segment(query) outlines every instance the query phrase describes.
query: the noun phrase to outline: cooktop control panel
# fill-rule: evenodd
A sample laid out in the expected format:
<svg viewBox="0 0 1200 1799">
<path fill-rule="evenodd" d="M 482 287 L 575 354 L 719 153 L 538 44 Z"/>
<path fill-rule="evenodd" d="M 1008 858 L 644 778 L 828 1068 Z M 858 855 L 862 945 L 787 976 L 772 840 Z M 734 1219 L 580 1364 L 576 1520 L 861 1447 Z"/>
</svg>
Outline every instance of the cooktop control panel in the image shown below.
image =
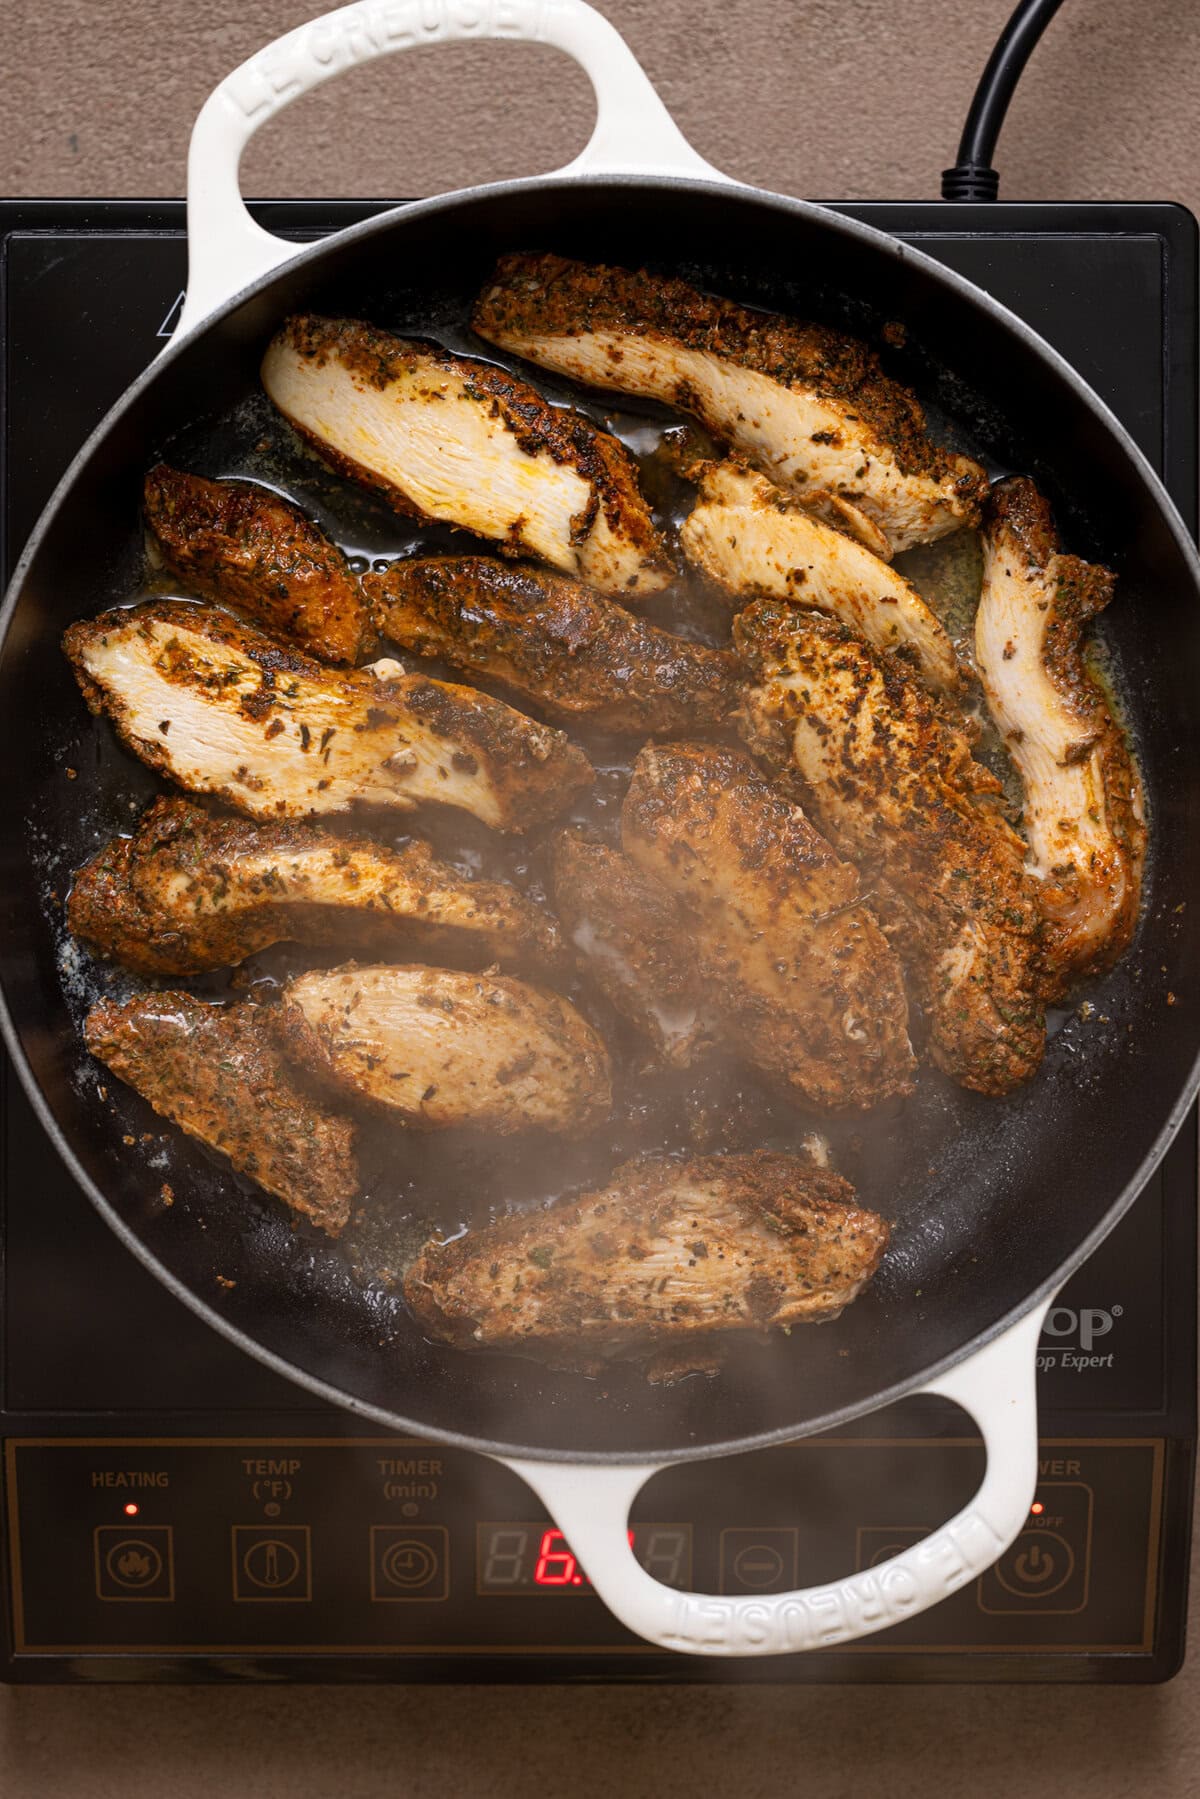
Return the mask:
<svg viewBox="0 0 1200 1799">
<path fill-rule="evenodd" d="M 11 1569 L 17 1655 L 193 1654 L 494 1656 L 581 1655 L 636 1658 L 649 1652 L 608 1615 L 567 1543 L 513 1475 L 476 1455 L 407 1440 L 296 1437 L 287 1439 L 12 1439 L 7 1445 Z M 968 1499 L 982 1477 L 983 1449 L 973 1439 L 836 1437 L 663 1472 L 647 1484 L 631 1520 L 637 1559 L 666 1584 L 719 1594 L 767 1594 L 879 1563 L 944 1521 Z M 1039 1653 L 1147 1654 L 1153 1641 L 1166 1444 L 1159 1438 L 1044 1440 L 1037 1494 L 1024 1531 L 1003 1559 L 971 1586 L 926 1615 L 841 1654 L 1017 1651 L 1036 1639 Z"/>
</svg>

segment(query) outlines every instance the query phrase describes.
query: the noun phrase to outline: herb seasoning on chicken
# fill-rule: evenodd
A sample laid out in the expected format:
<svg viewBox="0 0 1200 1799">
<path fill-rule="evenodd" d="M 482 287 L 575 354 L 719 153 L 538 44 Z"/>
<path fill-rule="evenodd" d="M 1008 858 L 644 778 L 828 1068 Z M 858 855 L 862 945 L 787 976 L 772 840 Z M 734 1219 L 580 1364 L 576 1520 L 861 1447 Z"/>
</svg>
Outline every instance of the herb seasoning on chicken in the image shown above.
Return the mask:
<svg viewBox="0 0 1200 1799">
<path fill-rule="evenodd" d="M 1109 967 L 1129 946 L 1137 921 L 1146 837 L 1141 782 L 1127 742 L 1084 658 L 1081 633 L 1111 599 L 1115 578 L 1105 569 L 1060 553 L 1049 507 L 1030 480 L 1012 477 L 995 488 L 985 526 L 984 586 L 976 619 L 976 659 L 988 705 L 1024 783 L 1023 827 L 1047 925 L 1044 952 L 1048 992 L 1058 996 L 1077 976 Z"/>
<path fill-rule="evenodd" d="M 673 744 L 647 746 L 638 758 L 621 817 L 625 854 L 676 896 L 688 921 L 690 946 L 712 1007 L 745 1058 L 801 1098 L 823 1107 L 867 1107 L 912 1088 L 915 1063 L 907 1033 L 907 1006 L 900 964 L 860 891 L 858 872 L 838 857 L 800 809 L 764 777 L 745 753 L 717 746 Z"/>
<path fill-rule="evenodd" d="M 884 375 L 873 352 L 860 342 L 816 325 L 758 311 L 698 291 L 678 279 L 579 262 L 548 254 L 503 256 L 475 308 L 471 322 L 480 336 L 530 361 L 598 388 L 649 397 L 688 412 L 775 482 L 826 512 L 884 557 L 976 521 L 987 490 L 986 474 L 975 462 L 932 444 L 916 396 Z"/>
<path fill-rule="evenodd" d="M 132 838 L 115 838 L 79 871 L 68 899 L 66 920 L 73 933 L 131 969 L 151 975 L 186 975 L 232 966 L 271 945 L 287 941 L 389 950 L 446 949 L 479 961 L 555 966 L 562 950 L 555 922 L 507 883 L 467 879 L 436 859 L 419 839 L 393 849 L 360 834 L 335 836 L 308 822 L 261 824 L 215 818 L 187 800 L 163 798 L 146 810 Z"/>
<path fill-rule="evenodd" d="M 353 1151 L 353 1123 L 302 1090 L 279 1052 L 266 1009 L 250 1004 L 213 1006 L 180 991 L 139 995 L 122 1004 L 106 1001 L 94 1007 L 85 1021 L 84 1036 L 90 1052 L 188 1134 L 226 1156 L 234 1167 L 335 1237 L 345 1224 L 360 1181 Z"/>
<path fill-rule="evenodd" d="M 663 1061 L 685 1068 L 710 1044 L 718 1030 L 707 983 L 697 962 L 687 913 L 668 889 L 618 851 L 573 832 L 563 832 L 554 844 L 551 874 L 553 898 L 565 937 L 576 951 L 579 962 L 611 1004 L 645 1036 Z"/>
<path fill-rule="evenodd" d="M 732 1331 L 764 1331 L 835 1318 L 871 1278 L 888 1243 L 888 1227 L 881 1217 L 858 1206 L 850 1183 L 800 1157 L 760 1153 L 676 1160 L 652 1155 L 623 1164 L 603 1188 L 541 1210 L 518 1214 L 448 1243 L 430 1242 L 405 1276 L 405 1297 L 426 1333 L 461 1347 L 523 1353 L 558 1366 L 594 1372 L 610 1359 L 641 1358 L 666 1349 L 673 1374 L 711 1365 L 713 1340 Z"/>
<path fill-rule="evenodd" d="M 212 608 L 167 600 L 114 611 L 69 627 L 63 644 L 91 710 L 107 712 L 122 740 L 149 765 L 192 791 L 214 794 L 253 818 L 272 819 L 342 813 L 357 803 L 407 811 L 430 800 L 467 811 L 496 829 L 518 831 L 559 813 L 593 777 L 587 758 L 561 733 L 470 687 L 434 681 L 387 661 L 353 670 L 331 670 Z"/>
<path fill-rule="evenodd" d="M 699 465 L 688 472 L 700 485 L 701 497 L 682 525 L 681 539 L 687 558 L 721 588 L 742 600 L 765 596 L 827 611 L 858 632 L 877 649 L 898 654 L 910 664 L 935 691 L 956 692 L 963 684 L 952 640 L 925 600 L 896 570 L 858 542 L 821 521 L 765 479 L 733 461 Z"/>
<path fill-rule="evenodd" d="M 468 1125 L 506 1135 L 536 1127 L 559 1132 L 591 1129 L 605 1120 L 611 1105 L 610 1065 L 605 1045 L 579 1013 L 557 993 L 512 978 L 423 967 L 351 967 L 301 975 L 288 985 L 282 1012 L 282 1027 L 289 1052 L 303 1066 L 341 1092 L 398 1116 L 410 1125 L 431 1129 Z"/>
<path fill-rule="evenodd" d="M 980 1092 L 1003 1095 L 1035 1073 L 1044 1049 L 1044 1019 L 1038 992 L 1041 925 L 1036 884 L 1024 870 L 1024 844 L 998 810 L 1000 782 L 972 757 L 966 736 L 937 710 L 918 682 L 830 618 L 762 600 L 735 620 L 735 639 L 750 673 L 745 722 L 753 746 L 780 770 L 798 770 L 818 819 L 842 852 L 859 862 L 916 980 L 931 1021 L 933 1059 L 956 1080 Z"/>
<path fill-rule="evenodd" d="M 327 662 L 354 662 L 371 639 L 367 607 L 357 579 L 341 553 L 297 506 L 266 489 L 241 479 L 213 481 L 159 464 L 145 478 L 144 509 L 155 547 L 168 570 L 202 597 L 239 606 L 269 630 L 290 639 L 301 649 Z"/>
<path fill-rule="evenodd" d="M 578 581 L 531 567 L 518 568 L 484 557 L 398 559 L 386 573 L 367 576 L 364 581 L 379 632 L 413 653 L 440 657 L 458 669 L 495 679 L 567 722 L 575 719 L 606 730 L 629 734 L 713 729 L 733 706 L 737 665 L 733 655 L 661 631 Z"/>
<path fill-rule="evenodd" d="M 338 470 L 373 487 L 404 511 L 466 528 L 515 554 L 536 556 L 609 592 L 653 592 L 669 582 L 673 566 L 638 485 L 636 465 L 620 443 L 579 414 L 552 407 L 534 388 L 493 364 L 454 355 L 433 345 L 398 338 L 362 322 L 304 316 L 288 319 L 267 350 L 262 367 L 263 384 L 271 400 L 313 447 Z"/>
</svg>

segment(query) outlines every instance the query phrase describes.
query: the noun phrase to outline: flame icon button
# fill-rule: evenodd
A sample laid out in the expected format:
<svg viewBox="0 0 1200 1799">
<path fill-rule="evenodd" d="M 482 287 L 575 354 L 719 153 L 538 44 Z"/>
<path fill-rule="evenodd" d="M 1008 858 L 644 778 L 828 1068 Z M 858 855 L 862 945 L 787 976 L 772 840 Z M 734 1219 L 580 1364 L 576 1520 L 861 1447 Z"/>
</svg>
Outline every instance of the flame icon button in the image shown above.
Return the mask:
<svg viewBox="0 0 1200 1799">
<path fill-rule="evenodd" d="M 132 1530 L 126 1525 L 96 1527 L 94 1548 L 96 1595 L 104 1601 L 170 1601 L 174 1599 L 174 1580 L 172 1530 L 170 1526 L 150 1526 Z"/>
</svg>

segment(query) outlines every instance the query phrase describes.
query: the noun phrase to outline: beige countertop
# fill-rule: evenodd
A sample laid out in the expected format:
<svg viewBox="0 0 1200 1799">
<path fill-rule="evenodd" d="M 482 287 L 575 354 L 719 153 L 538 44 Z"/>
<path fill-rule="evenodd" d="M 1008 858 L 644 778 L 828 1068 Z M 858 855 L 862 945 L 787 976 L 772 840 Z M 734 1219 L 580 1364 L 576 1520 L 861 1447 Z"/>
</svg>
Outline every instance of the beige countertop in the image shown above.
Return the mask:
<svg viewBox="0 0 1200 1799">
<path fill-rule="evenodd" d="M 1159 1689 L 967 1688 L 799 1688 L 31 1689 L 0 1691 L 1 1799 L 213 1799 L 213 1795 L 415 1799 L 726 1794 L 763 1799 L 799 1792 L 825 1799 L 871 1792 L 993 1799 L 1121 1799 L 1153 1789 L 1164 1799 L 1196 1793 L 1200 1763 L 1200 1671 L 1193 1662 L 1174 1683 Z M 731 174 L 787 192 L 818 197 L 931 197 L 954 149 L 969 93 L 1009 0 L 603 0 L 697 149 Z M 161 195 L 181 192 L 189 123 L 212 85 L 245 55 L 313 14 L 320 0 L 94 0 L 5 0 L 0 78 L 0 188 L 24 195 Z M 246 156 L 245 185 L 251 194 L 409 195 L 556 166 L 582 145 L 591 121 L 586 79 L 554 51 L 475 44 L 420 52 L 419 79 L 402 59 L 350 73 L 267 129 Z M 1068 0 L 1019 91 L 998 156 L 1006 198 L 1172 198 L 1200 211 L 1200 37 L 1195 0 Z"/>
<path fill-rule="evenodd" d="M 602 0 L 696 149 L 731 176 L 814 199 L 936 197 L 940 170 L 952 160 L 970 93 L 1011 0 L 657 0 Z M 47 195 L 173 194 L 181 191 L 189 124 L 213 85 L 243 58 L 321 9 L 319 0 L 77 0 L 5 0 L 0 96 L 0 168 L 5 192 Z M 550 48 L 480 44 L 435 47 L 352 71 L 300 103 L 258 135 L 244 162 L 247 191 L 263 195 L 414 195 L 554 167 L 581 148 L 592 122 L 589 84 L 574 64 Z M 1002 140 L 1003 194 L 1009 198 L 1175 198 L 1200 211 L 1200 33 L 1194 0 L 1067 0 L 1024 77 Z"/>
</svg>

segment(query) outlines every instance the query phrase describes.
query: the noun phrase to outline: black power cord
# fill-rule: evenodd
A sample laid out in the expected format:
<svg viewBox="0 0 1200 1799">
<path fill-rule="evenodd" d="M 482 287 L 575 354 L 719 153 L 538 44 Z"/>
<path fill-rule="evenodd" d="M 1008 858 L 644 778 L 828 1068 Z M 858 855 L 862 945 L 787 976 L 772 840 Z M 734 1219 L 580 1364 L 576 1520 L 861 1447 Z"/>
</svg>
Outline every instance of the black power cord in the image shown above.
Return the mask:
<svg viewBox="0 0 1200 1799">
<path fill-rule="evenodd" d="M 999 134 L 1016 86 L 1035 47 L 1064 0 L 1020 0 L 995 46 L 977 86 L 962 135 L 955 166 L 943 172 L 941 180 L 942 199 L 952 201 L 996 201 L 1000 178 L 991 164 Z"/>
</svg>

